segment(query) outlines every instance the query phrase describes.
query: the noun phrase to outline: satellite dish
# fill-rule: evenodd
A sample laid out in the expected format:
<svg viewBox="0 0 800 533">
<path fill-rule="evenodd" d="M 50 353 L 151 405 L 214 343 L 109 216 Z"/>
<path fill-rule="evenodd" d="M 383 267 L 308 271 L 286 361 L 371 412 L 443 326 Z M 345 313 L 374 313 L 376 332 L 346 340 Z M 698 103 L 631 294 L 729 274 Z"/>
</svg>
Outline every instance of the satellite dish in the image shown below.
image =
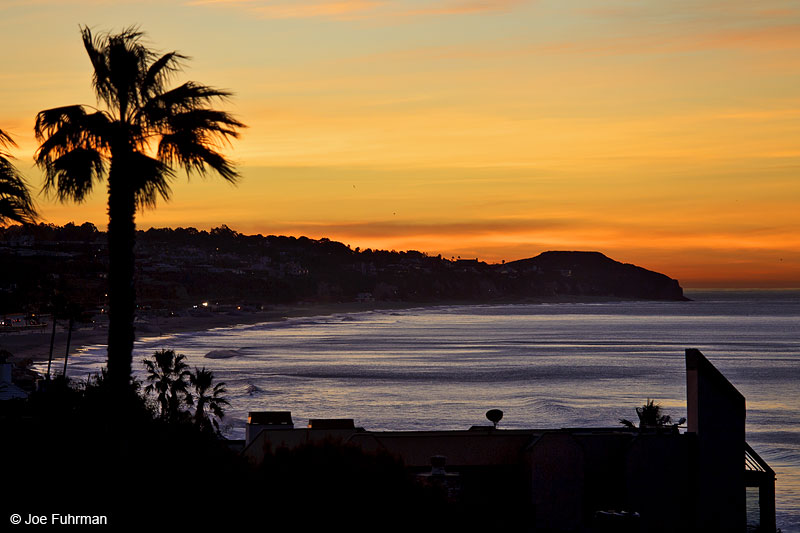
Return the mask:
<svg viewBox="0 0 800 533">
<path fill-rule="evenodd" d="M 503 411 L 498 409 L 492 409 L 486 412 L 486 418 L 492 422 L 496 428 L 499 422 L 503 417 Z"/>
</svg>

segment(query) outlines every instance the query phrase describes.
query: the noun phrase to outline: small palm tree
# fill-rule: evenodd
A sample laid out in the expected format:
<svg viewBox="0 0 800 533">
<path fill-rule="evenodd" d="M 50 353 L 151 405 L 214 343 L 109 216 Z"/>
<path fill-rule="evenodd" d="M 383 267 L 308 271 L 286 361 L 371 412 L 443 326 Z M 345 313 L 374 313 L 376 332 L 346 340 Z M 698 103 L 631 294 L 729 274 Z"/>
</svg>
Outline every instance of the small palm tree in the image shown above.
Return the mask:
<svg viewBox="0 0 800 533">
<path fill-rule="evenodd" d="M 35 222 L 37 215 L 26 182 L 11 161 L 12 156 L 4 149 L 17 145 L 12 138 L 0 129 L 0 225 L 4 225 L 9 222 L 28 223 Z"/>
<path fill-rule="evenodd" d="M 177 167 L 204 175 L 210 170 L 230 182 L 236 182 L 238 175 L 231 162 L 218 151 L 221 145 L 238 136 L 237 129 L 245 126 L 227 113 L 211 108 L 213 102 L 227 99 L 231 93 L 191 82 L 169 89 L 169 84 L 187 57 L 175 52 L 159 55 L 143 44 L 143 33 L 133 27 L 116 34 L 93 35 L 88 27 L 81 30 L 83 44 L 94 68 L 93 87 L 102 109 L 81 105 L 72 105 L 45 110 L 36 115 L 35 133 L 41 144 L 35 156 L 36 163 L 45 171 L 44 191 L 54 192 L 59 200 L 82 202 L 102 179 L 107 176 L 108 203 L 109 287 L 108 376 L 112 390 L 123 396 L 130 386 L 135 311 L 134 262 L 135 216 L 139 209 L 155 206 L 158 197 L 168 199 L 171 191 L 169 185 Z"/>
<path fill-rule="evenodd" d="M 194 390 L 188 396 L 187 402 L 195 407 L 194 422 L 201 430 L 209 430 L 213 427 L 219 433 L 219 422 L 224 416 L 224 407 L 229 406 L 228 400 L 223 395 L 227 392 L 224 381 L 211 386 L 214 379 L 213 372 L 204 367 L 199 369 L 195 366 L 195 371 L 189 375 L 189 380 Z"/>
<path fill-rule="evenodd" d="M 654 400 L 648 398 L 643 406 L 636 408 L 636 412 L 639 419 L 639 429 L 645 428 L 664 427 L 672 425 L 671 415 L 662 414 L 661 406 L 656 404 Z M 631 428 L 637 428 L 636 424 L 628 419 L 620 418 L 619 422 L 626 427 Z M 684 423 L 686 418 L 681 418 L 676 426 Z"/>
<path fill-rule="evenodd" d="M 166 350 L 162 349 L 153 353 L 153 360 L 144 359 L 143 363 L 148 373 L 146 379 L 149 383 L 145 388 L 146 394 L 156 393 L 156 399 L 159 405 L 161 418 L 171 421 L 176 421 L 181 413 L 181 405 L 188 400 L 188 380 L 190 373 L 183 354 L 176 354 L 172 349 Z"/>
</svg>

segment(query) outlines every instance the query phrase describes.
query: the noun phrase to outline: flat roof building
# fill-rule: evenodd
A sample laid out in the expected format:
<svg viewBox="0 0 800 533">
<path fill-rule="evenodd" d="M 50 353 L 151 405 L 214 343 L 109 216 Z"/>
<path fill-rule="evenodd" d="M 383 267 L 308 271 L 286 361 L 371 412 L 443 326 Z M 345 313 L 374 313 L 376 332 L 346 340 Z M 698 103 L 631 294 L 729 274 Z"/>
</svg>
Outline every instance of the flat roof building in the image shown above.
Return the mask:
<svg viewBox="0 0 800 533">
<path fill-rule="evenodd" d="M 476 426 L 466 430 L 446 431 L 369 431 L 355 426 L 350 419 L 313 420 L 309 427 L 295 429 L 291 424 L 248 427 L 244 456 L 259 464 L 271 450 L 294 447 L 333 439 L 371 452 L 384 451 L 403 460 L 405 467 L 426 482 L 444 482 L 453 498 L 489 506 L 493 501 L 514 502 L 524 507 L 532 529 L 546 531 L 745 532 L 747 522 L 745 500 L 746 487 L 759 487 L 760 531 L 775 531 L 774 472 L 745 441 L 745 397 L 696 349 L 687 349 L 686 353 L 687 385 L 687 429 L 682 433 L 677 425 L 631 428 L 498 429 L 493 426 Z"/>
</svg>

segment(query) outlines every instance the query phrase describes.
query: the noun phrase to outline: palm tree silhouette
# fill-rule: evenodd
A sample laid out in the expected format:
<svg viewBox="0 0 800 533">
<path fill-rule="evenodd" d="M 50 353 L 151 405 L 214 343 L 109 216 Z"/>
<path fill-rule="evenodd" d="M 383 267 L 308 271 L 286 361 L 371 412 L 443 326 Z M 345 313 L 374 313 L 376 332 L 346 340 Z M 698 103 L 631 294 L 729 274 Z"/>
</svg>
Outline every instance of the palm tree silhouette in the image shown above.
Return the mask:
<svg viewBox="0 0 800 533">
<path fill-rule="evenodd" d="M 195 371 L 188 376 L 194 392 L 188 395 L 188 403 L 195 406 L 194 422 L 201 430 L 209 430 L 212 426 L 219 433 L 218 421 L 224 417 L 224 407 L 230 404 L 223 396 L 226 392 L 225 382 L 220 382 L 212 386 L 214 377 L 212 372 L 204 367 L 199 369 L 195 366 Z"/>
<path fill-rule="evenodd" d="M 156 393 L 156 398 L 159 405 L 161 418 L 171 421 L 177 420 L 181 411 L 181 404 L 188 399 L 188 380 L 190 373 L 183 354 L 176 354 L 172 349 L 166 350 L 162 349 L 153 353 L 153 360 L 144 359 L 143 362 L 148 373 L 146 379 L 149 383 L 145 388 L 146 394 Z"/>
<path fill-rule="evenodd" d="M 9 222 L 30 223 L 34 222 L 37 217 L 27 185 L 24 179 L 11 162 L 11 155 L 3 149 L 17 145 L 5 131 L 0 130 L 0 225 L 4 225 Z"/>
<path fill-rule="evenodd" d="M 45 172 L 44 191 L 54 193 L 59 200 L 82 202 L 105 175 L 108 181 L 109 304 L 108 379 L 113 390 L 121 395 L 130 387 L 135 310 L 134 261 L 135 215 L 140 208 L 154 207 L 158 196 L 168 200 L 171 193 L 169 183 L 175 175 L 175 167 L 183 167 L 189 175 L 195 172 L 205 176 L 210 169 L 232 184 L 239 176 L 230 161 L 217 149 L 239 135 L 237 129 L 245 126 L 225 112 L 212 109 L 211 105 L 230 96 L 229 92 L 190 82 L 169 89 L 168 84 L 181 69 L 186 57 L 176 52 L 159 55 L 142 44 L 143 33 L 133 26 L 116 34 L 93 35 L 88 27 L 81 28 L 83 43 L 93 66 L 93 87 L 102 109 L 81 105 L 73 105 L 41 111 L 37 116 L 34 133 L 41 144 L 35 156 L 36 162 Z"/>
<path fill-rule="evenodd" d="M 664 415 L 661 406 L 653 400 L 648 398 L 644 405 L 635 409 L 639 420 L 639 429 L 663 427 L 672 425 L 672 420 L 670 415 Z M 632 429 L 637 428 L 636 424 L 628 419 L 620 418 L 619 422 L 626 427 Z M 681 418 L 676 426 L 684 423 L 686 418 Z"/>
</svg>

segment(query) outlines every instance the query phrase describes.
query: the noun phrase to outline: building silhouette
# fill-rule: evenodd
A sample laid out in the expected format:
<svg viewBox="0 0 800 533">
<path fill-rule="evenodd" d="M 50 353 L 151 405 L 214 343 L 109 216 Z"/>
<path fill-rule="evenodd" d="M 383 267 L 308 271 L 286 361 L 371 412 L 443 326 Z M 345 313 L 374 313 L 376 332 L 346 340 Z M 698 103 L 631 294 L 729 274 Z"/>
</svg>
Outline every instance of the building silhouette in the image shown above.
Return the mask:
<svg viewBox="0 0 800 533">
<path fill-rule="evenodd" d="M 445 488 L 450 499 L 488 507 L 499 505 L 523 509 L 529 531 L 744 532 L 747 526 L 745 487 L 757 487 L 759 496 L 759 530 L 775 532 L 775 473 L 745 441 L 745 397 L 696 349 L 686 349 L 687 425 L 684 432 L 676 425 L 630 428 L 497 429 L 493 424 L 457 431 L 369 431 L 356 427 L 351 419 L 314 419 L 307 427 L 295 428 L 289 412 L 251 412 L 243 455 L 258 465 L 269 451 L 334 440 L 372 452 L 385 451 L 401 459 L 422 483 L 435 483 Z"/>
</svg>

